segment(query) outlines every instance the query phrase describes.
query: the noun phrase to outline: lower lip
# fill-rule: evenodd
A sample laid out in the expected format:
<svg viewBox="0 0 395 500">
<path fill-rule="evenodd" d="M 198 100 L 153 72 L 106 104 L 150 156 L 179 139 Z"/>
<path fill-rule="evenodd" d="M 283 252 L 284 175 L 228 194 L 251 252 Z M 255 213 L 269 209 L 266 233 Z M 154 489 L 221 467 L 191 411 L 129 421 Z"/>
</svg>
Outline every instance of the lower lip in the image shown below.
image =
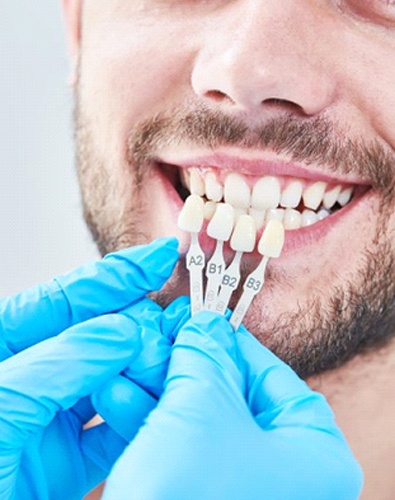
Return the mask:
<svg viewBox="0 0 395 500">
<path fill-rule="evenodd" d="M 322 220 L 312 225 L 295 230 L 286 230 L 285 241 L 282 253 L 283 257 L 307 246 L 318 243 L 326 237 L 335 227 L 341 219 L 348 216 L 356 210 L 361 209 L 369 204 L 373 195 L 371 190 L 368 190 L 343 208 Z M 159 174 L 166 190 L 172 210 L 177 218 L 183 206 L 183 202 L 179 196 L 174 186 L 165 175 L 160 172 L 160 166 L 158 166 Z M 208 236 L 206 230 L 208 222 L 206 220 L 199 235 L 199 241 L 205 253 L 209 255 L 213 252 L 216 242 L 215 240 Z M 180 241 L 180 250 L 183 255 L 188 251 L 189 236 L 184 231 L 179 235 Z M 225 244 L 225 253 L 235 253 L 230 248 L 228 244 Z M 250 256 L 261 257 L 256 248 Z M 263 230 L 260 230 L 257 235 L 258 242 Z"/>
</svg>

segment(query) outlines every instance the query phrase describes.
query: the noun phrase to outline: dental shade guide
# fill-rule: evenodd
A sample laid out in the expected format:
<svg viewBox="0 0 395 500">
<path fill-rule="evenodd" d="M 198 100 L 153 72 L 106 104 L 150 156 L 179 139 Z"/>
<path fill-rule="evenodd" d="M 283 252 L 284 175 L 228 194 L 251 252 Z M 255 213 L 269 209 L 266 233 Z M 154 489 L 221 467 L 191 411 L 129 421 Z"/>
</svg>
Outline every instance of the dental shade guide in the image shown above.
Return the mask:
<svg viewBox="0 0 395 500">
<path fill-rule="evenodd" d="M 236 253 L 231 263 L 224 273 L 219 294 L 215 306 L 215 310 L 221 314 L 225 314 L 227 308 L 232 294 L 238 287 L 240 280 L 240 265 L 242 256 L 244 252 L 251 252 L 255 249 L 256 235 L 256 226 L 253 218 L 249 215 L 240 215 L 237 221 L 230 240 L 230 246 Z"/>
<path fill-rule="evenodd" d="M 207 264 L 206 269 L 207 283 L 204 304 L 204 310 L 213 310 L 215 307 L 219 288 L 221 284 L 226 265 L 223 255 L 223 246 L 224 242 L 229 240 L 234 226 L 235 218 L 234 208 L 229 203 L 218 203 L 214 214 L 207 227 L 207 234 L 212 238 L 217 240 L 215 251 Z"/>
<path fill-rule="evenodd" d="M 205 266 L 205 256 L 200 246 L 198 236 L 203 224 L 204 218 L 204 203 L 202 198 L 196 194 L 192 194 L 187 198 L 178 218 L 178 227 L 183 230 L 189 232 L 191 237 L 190 247 L 186 255 L 186 266 L 189 272 L 190 278 L 191 315 L 193 316 L 203 309 L 203 270 Z"/>
<path fill-rule="evenodd" d="M 230 323 L 236 332 L 239 327 L 248 309 L 254 298 L 261 290 L 263 286 L 266 268 L 270 258 L 277 258 L 280 256 L 284 242 L 284 225 L 279 221 L 274 220 L 269 221 L 258 244 L 258 251 L 263 257 L 260 263 L 254 271 L 248 275 L 245 281 L 242 294 L 230 318 Z"/>
</svg>

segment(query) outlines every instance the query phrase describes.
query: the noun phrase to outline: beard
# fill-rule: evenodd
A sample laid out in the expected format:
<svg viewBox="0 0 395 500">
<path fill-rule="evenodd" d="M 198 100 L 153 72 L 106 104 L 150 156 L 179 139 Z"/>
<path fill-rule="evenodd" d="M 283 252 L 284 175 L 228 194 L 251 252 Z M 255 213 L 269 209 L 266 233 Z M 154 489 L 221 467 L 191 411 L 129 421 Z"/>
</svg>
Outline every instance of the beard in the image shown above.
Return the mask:
<svg viewBox="0 0 395 500">
<path fill-rule="evenodd" d="M 389 226 L 390 219 L 394 211 L 395 154 L 376 140 L 368 144 L 347 138 L 347 134 L 327 118 L 304 118 L 289 116 L 273 119 L 253 129 L 233 118 L 192 103 L 134 126 L 130 131 L 124 157 L 123 178 L 115 179 L 111 171 L 119 172 L 120 165 L 112 165 L 95 150 L 94 128 L 87 117 L 77 95 L 75 111 L 75 135 L 78 171 L 83 203 L 85 220 L 102 255 L 129 246 L 150 242 L 149 227 L 145 231 L 141 223 L 144 217 L 142 190 L 146 178 L 152 174 L 151 165 L 156 153 L 164 146 L 176 148 L 187 144 L 206 147 L 233 146 L 269 150 L 306 165 L 321 164 L 336 173 L 352 173 L 367 181 L 380 196 L 381 204 L 374 222 L 375 237 L 363 254 L 356 256 L 358 270 L 330 287 L 325 286 L 325 294 L 317 287 L 303 303 L 290 293 L 290 308 L 275 318 L 255 301 L 249 311 L 244 324 L 257 338 L 305 379 L 339 367 L 356 356 L 381 349 L 393 338 L 395 331 L 395 282 L 394 235 Z M 164 290 L 154 295 L 154 299 L 164 307 L 185 291 L 189 278 L 182 259 Z M 266 279 L 265 294 L 269 298 L 289 286 L 286 277 L 269 269 Z M 244 277 L 251 269 L 244 269 Z"/>
</svg>

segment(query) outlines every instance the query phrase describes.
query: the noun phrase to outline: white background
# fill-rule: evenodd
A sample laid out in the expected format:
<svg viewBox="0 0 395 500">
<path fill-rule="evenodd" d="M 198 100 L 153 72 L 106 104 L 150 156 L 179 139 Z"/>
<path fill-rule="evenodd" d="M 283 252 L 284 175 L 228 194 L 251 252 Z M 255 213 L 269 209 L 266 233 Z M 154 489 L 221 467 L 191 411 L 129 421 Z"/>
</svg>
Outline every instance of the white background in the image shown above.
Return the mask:
<svg viewBox="0 0 395 500">
<path fill-rule="evenodd" d="M 68 86 L 68 60 L 59 0 L 5 0 L 0 3 L 0 296 L 7 295 L 53 277 L 97 256 L 95 248 L 82 220 L 78 187 L 75 172 L 72 139 L 72 115 L 71 92 Z"/>
</svg>

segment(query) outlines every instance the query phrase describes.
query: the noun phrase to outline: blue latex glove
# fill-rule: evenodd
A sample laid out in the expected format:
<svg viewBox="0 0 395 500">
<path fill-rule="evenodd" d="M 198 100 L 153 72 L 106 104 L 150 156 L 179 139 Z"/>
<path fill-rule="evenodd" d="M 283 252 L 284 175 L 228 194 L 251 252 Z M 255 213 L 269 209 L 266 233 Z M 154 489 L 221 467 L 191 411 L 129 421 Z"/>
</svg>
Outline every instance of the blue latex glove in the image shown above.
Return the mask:
<svg viewBox="0 0 395 500">
<path fill-rule="evenodd" d="M 97 392 L 92 397 L 92 403 L 97 412 L 111 428 L 124 438 L 126 446 L 136 435 L 149 413 L 157 404 L 159 397 L 162 393 L 173 343 L 178 332 L 190 317 L 190 297 L 179 297 L 163 311 L 160 306 L 146 298 L 121 313 L 133 318 L 139 317 L 144 318 L 144 327 L 141 332 L 141 337 L 144 348 L 140 355 L 129 364 L 122 374 L 110 380 Z M 102 459 L 99 452 L 95 458 L 96 463 L 100 464 Z"/>
<path fill-rule="evenodd" d="M 56 278 L 50 282 L 36 287 L 9 298 L 0 298 L 0 354 L 5 358 L 43 340 L 59 334 L 67 328 L 97 316 L 122 309 L 152 291 L 160 289 L 171 275 L 179 255 L 177 249 L 178 244 L 176 238 L 159 239 L 146 246 L 137 246 L 107 255 L 104 259 L 83 266 L 66 275 Z"/>
<path fill-rule="evenodd" d="M 103 498 L 107 500 L 186 500 L 217 500 L 264 499 L 277 500 L 352 500 L 358 498 L 362 483 L 361 471 L 335 421 L 333 415 L 323 396 L 314 392 L 287 366 L 244 330 L 234 334 L 226 319 L 212 313 L 200 313 L 180 330 L 174 346 L 164 392 L 157 407 L 151 412 L 145 424 L 117 462 L 108 479 Z"/>
<path fill-rule="evenodd" d="M 133 313 L 133 307 L 139 308 L 138 300 L 152 290 L 159 289 L 170 275 L 178 257 L 176 240 L 164 240 L 145 247 L 138 247 L 110 255 L 101 261 L 81 268 L 50 283 L 1 302 L 1 349 L 3 360 L 15 352 L 20 352 L 0 363 L 0 498 L 33 499 L 79 499 L 105 477 L 126 444 L 106 423 L 83 432 L 82 427 L 96 413 L 87 395 L 97 390 L 106 382 L 141 357 L 146 358 L 144 339 L 148 336 L 144 326 L 145 318 Z M 109 314 L 132 302 L 136 303 L 121 312 Z M 141 412 L 140 401 L 135 399 L 136 412 Z M 146 403 L 142 397 L 141 406 Z"/>
</svg>

